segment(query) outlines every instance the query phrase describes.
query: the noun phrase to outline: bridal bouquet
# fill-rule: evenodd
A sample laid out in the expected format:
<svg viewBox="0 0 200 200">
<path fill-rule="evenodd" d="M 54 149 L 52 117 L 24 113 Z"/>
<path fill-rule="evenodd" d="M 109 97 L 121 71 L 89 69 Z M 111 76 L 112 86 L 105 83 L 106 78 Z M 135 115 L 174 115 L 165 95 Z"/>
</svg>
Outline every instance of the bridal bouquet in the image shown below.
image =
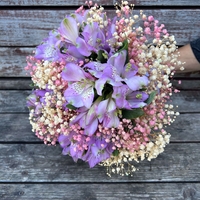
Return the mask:
<svg viewBox="0 0 200 200">
<path fill-rule="evenodd" d="M 127 1 L 122 1 L 120 5 L 116 4 L 116 16 L 110 20 L 102 7 L 87 1 L 89 8 L 85 10 L 83 5 L 75 12 L 65 17 L 58 28 L 50 32 L 48 37 L 36 48 L 35 55 L 28 57 L 26 70 L 30 70 L 34 88 L 27 100 L 27 104 L 30 111 L 30 122 L 32 126 L 32 130 L 45 144 L 54 145 L 58 142 L 62 148 L 62 154 L 71 156 L 75 162 L 79 159 L 89 163 L 90 168 L 98 164 L 108 167 L 107 174 L 115 173 L 128 175 L 137 169 L 133 165 L 134 161 L 138 162 L 145 159 L 150 160 L 158 156 L 169 142 L 170 134 L 166 132 L 165 127 L 173 122 L 179 113 L 175 112 L 173 105 L 167 103 L 174 91 L 170 79 L 174 73 L 175 65 L 182 64 L 177 60 L 178 54 L 173 54 L 177 49 L 174 36 L 169 35 L 164 25 L 155 20 L 153 16 L 146 16 L 142 11 L 137 15 L 133 13 L 133 5 L 129 5 Z"/>
</svg>

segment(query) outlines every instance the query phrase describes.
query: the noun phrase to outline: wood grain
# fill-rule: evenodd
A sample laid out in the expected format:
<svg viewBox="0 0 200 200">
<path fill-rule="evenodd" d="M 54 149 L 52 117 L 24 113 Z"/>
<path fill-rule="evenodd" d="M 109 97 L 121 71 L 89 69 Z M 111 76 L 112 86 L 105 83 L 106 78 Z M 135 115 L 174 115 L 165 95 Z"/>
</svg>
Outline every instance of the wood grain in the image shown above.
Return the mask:
<svg viewBox="0 0 200 200">
<path fill-rule="evenodd" d="M 110 182 L 114 183 L 119 182 L 177 182 L 188 182 L 199 181 L 200 177 L 200 158 L 199 143 L 192 144 L 188 143 L 186 144 L 170 144 L 165 148 L 165 152 L 160 155 L 155 159 L 150 162 L 148 161 L 144 161 L 139 164 L 135 164 L 135 166 L 140 169 L 134 173 L 133 177 L 120 176 L 114 175 L 110 179 L 106 174 L 106 168 L 99 166 L 89 169 L 88 164 L 81 161 L 74 163 L 71 157 L 61 155 L 61 148 L 58 146 L 47 146 L 43 144 L 0 144 L 0 167 L 0 182 L 54 182 L 54 183 L 59 182 L 67 183 L 72 182 L 80 183 L 84 182 L 98 182 L 96 183 Z"/>
<path fill-rule="evenodd" d="M 66 0 L 39 0 L 41 1 L 35 0 L 1 0 L 0 5 L 5 6 L 10 6 L 14 5 L 19 6 L 61 6 L 65 5 L 72 6 L 77 6 L 81 5 L 85 3 L 85 0 L 68 0 L 66 3 Z M 183 6 L 198 6 L 200 5 L 200 1 L 198 0 L 194 1 L 188 0 L 175 0 L 177 1 L 169 0 L 151 0 L 153 1 L 145 0 L 129 0 L 130 3 L 134 3 L 136 5 L 147 6 L 145 5 L 152 6 L 159 6 L 157 5 L 166 6 L 174 6 L 178 5 Z M 103 5 L 110 5 L 112 6 L 115 2 L 119 2 L 120 1 L 113 0 L 109 1 L 103 0 L 96 0 L 93 2 Z"/>
<path fill-rule="evenodd" d="M 42 40 L 48 36 L 48 32 L 53 29 L 58 28 L 62 19 L 63 19 L 65 15 L 71 13 L 73 10 L 33 10 L 30 9 L 26 10 L 0 10 L 0 26 L 2 30 L 0 33 L 0 46 L 35 46 L 41 43 Z M 178 45 L 182 45 L 187 43 L 199 37 L 199 31 L 200 25 L 199 20 L 200 14 L 199 9 L 185 9 L 187 10 L 179 9 L 167 9 L 151 10 L 147 9 L 144 14 L 152 15 L 162 23 L 164 23 L 170 34 L 174 34 L 176 38 Z M 108 16 L 113 16 L 115 11 L 107 10 Z M 139 10 L 135 10 L 135 13 L 139 13 Z"/>
<path fill-rule="evenodd" d="M 0 90 L 0 113 L 10 113 L 17 112 L 26 113 L 29 111 L 26 107 L 26 97 L 32 92 L 29 90 Z M 177 111 L 182 112 L 200 112 L 200 108 L 199 104 L 200 100 L 200 91 L 181 91 L 181 92 L 174 95 L 172 97 L 169 103 L 173 102 L 173 105 L 178 105 Z"/>
<path fill-rule="evenodd" d="M 26 72 L 24 68 L 26 65 L 26 57 L 29 55 L 33 55 L 32 53 L 34 49 L 35 48 L 21 48 L 17 47 L 19 48 L 0 48 L 0 58 L 1 56 L 0 63 L 0 77 L 27 77 L 28 74 L 27 71 Z"/>
<path fill-rule="evenodd" d="M 172 80 L 173 87 L 179 90 L 200 90 L 200 80 L 196 79 L 190 80 L 192 79 L 185 80 L 181 80 L 181 84 L 179 84 L 179 80 L 182 78 L 180 78 L 176 80 Z M 200 77 L 200 74 L 199 75 Z M 189 79 L 189 76 L 188 77 Z"/>
<path fill-rule="evenodd" d="M 180 200 L 187 199 L 196 200 L 200 198 L 200 183 L 176 183 L 178 184 L 170 183 L 164 183 L 142 184 L 135 183 L 113 184 L 75 184 L 55 184 L 57 185 L 49 184 L 28 184 L 23 183 L 19 184 L 0 184 L 0 194 L 1 200 L 51 200 L 76 200 L 80 199 L 85 200 Z"/>
<path fill-rule="evenodd" d="M 1 90 L 0 93 L 0 112 L 28 112 L 28 109 L 26 107 L 26 99 L 28 95 L 29 95 L 31 91 L 29 90 Z"/>
<path fill-rule="evenodd" d="M 0 114 L 0 142 L 30 142 L 28 143 L 33 142 L 43 143 L 43 141 L 39 140 L 31 130 L 31 126 L 29 122 L 28 115 L 29 114 L 16 114 L 10 113 L 12 114 Z M 171 142 L 200 142 L 200 136 L 199 132 L 200 128 L 200 114 L 181 114 L 172 125 L 166 128 L 167 132 L 171 133 Z"/>
<path fill-rule="evenodd" d="M 30 78 L 25 79 L 21 78 L 17 78 L 16 80 L 16 77 L 12 79 L 10 78 L 8 78 L 0 79 L 0 90 L 18 90 L 31 89 L 31 86 L 29 86 L 33 83 L 32 82 Z"/>
<path fill-rule="evenodd" d="M 0 47 L 0 77 L 29 77 L 29 74 L 26 73 L 28 72 L 24 70 L 24 68 L 26 65 L 26 57 L 29 55 L 33 55 L 32 51 L 33 52 L 35 48 L 11 47 Z M 200 73 L 198 72 L 195 73 L 177 74 L 176 74 L 175 78 L 189 78 L 187 77 L 196 78 L 200 78 Z M 192 83 L 194 87 L 195 88 L 199 87 L 191 82 L 188 84 L 184 84 L 178 85 L 176 81 L 173 82 L 180 88 L 183 88 L 182 85 L 187 88 L 191 86 Z M 2 87 L 0 83 L 0 89 L 3 89 L 3 85 Z M 28 89 L 27 88 L 26 84 L 24 89 Z M 193 82 L 198 84 L 200 82 Z"/>
</svg>

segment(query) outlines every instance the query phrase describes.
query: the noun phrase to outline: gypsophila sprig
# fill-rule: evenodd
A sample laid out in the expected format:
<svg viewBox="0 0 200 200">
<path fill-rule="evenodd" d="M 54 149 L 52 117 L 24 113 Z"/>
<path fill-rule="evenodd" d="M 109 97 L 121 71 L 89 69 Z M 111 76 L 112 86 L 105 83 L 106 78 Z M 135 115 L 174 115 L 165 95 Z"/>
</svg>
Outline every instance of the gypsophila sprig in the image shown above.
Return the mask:
<svg viewBox="0 0 200 200">
<path fill-rule="evenodd" d="M 94 4 L 90 1 L 86 10 L 82 6 L 75 12 L 64 18 L 58 29 L 50 31 L 49 36 L 35 49 L 35 55 L 28 57 L 26 70 L 30 70 L 34 88 L 31 95 L 27 99 L 27 104 L 30 111 L 30 122 L 32 126 L 32 130 L 45 144 L 55 145 L 58 141 L 63 150 L 63 154 L 71 156 L 75 162 L 79 159 L 89 163 L 90 168 L 99 164 L 107 167 L 107 174 L 117 173 L 121 175 L 130 175 L 135 171 L 134 162 L 139 162 L 145 159 L 150 161 L 164 151 L 164 147 L 169 143 L 170 134 L 166 132 L 165 127 L 173 122 L 179 113 L 174 111 L 174 106 L 168 103 L 174 91 L 170 79 L 174 74 L 175 65 L 179 65 L 182 70 L 182 64 L 178 59 L 176 43 L 174 36 L 169 34 L 164 25 L 159 23 L 153 16 L 146 16 L 141 10 L 139 15 L 134 14 L 133 5 L 129 5 L 127 1 L 122 1 L 120 5 L 116 4 L 116 17 L 109 19 L 103 7 Z"/>
</svg>

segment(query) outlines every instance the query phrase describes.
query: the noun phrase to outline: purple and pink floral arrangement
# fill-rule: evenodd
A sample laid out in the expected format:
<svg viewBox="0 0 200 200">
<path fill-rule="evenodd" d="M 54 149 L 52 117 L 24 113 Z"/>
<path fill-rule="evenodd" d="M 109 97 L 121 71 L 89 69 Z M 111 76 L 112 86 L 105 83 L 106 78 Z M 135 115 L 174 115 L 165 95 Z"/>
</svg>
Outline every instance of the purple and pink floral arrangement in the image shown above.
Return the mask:
<svg viewBox="0 0 200 200">
<path fill-rule="evenodd" d="M 171 96 L 174 91 L 169 79 L 174 75 L 175 65 L 182 65 L 177 59 L 175 38 L 167 32 L 164 25 L 155 20 L 153 16 L 146 16 L 141 10 L 139 14 L 133 14 L 133 5 L 129 5 L 127 1 L 122 1 L 120 5 L 116 4 L 116 17 L 109 19 L 103 7 L 91 2 L 86 2 L 89 8 L 85 10 L 83 6 L 70 15 L 66 16 L 61 23 L 58 29 L 50 31 L 49 36 L 35 49 L 35 55 L 28 57 L 26 70 L 30 71 L 34 87 L 32 93 L 27 100 L 27 104 L 30 111 L 30 122 L 32 126 L 32 131 L 46 144 L 55 146 L 58 141 L 62 149 L 62 154 L 71 156 L 75 162 L 79 159 L 89 163 L 90 168 L 98 164 L 108 167 L 108 176 L 112 173 L 125 174 L 130 174 L 137 169 L 131 164 L 146 159 L 150 161 L 164 151 L 164 147 L 169 143 L 170 134 L 165 130 L 166 126 L 171 124 L 179 113 L 174 111 L 174 106 L 168 103 Z"/>
</svg>

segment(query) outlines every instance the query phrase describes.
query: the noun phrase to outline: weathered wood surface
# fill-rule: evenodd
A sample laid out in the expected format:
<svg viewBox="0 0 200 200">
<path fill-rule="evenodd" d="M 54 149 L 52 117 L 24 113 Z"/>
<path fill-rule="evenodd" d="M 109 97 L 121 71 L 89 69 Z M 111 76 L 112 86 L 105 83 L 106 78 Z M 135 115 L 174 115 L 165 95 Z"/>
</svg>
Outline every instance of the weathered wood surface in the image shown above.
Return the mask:
<svg viewBox="0 0 200 200">
<path fill-rule="evenodd" d="M 50 10 L 30 10 L 32 9 L 24 10 L 9 10 L 0 10 L 0 25 L 1 29 L 0 36 L 0 46 L 35 46 L 39 44 L 42 40 L 48 36 L 48 32 L 53 29 L 58 28 L 62 19 L 63 19 L 65 15 L 70 13 L 75 10 L 58 10 L 54 9 Z M 180 9 L 168 9 L 150 10 L 148 9 L 144 11 L 148 15 L 152 15 L 160 21 L 160 22 L 165 24 L 167 29 L 169 29 L 169 33 L 175 35 L 178 45 L 182 45 L 187 43 L 192 40 L 198 38 L 200 25 L 199 20 L 200 14 L 199 9 L 188 9 L 184 10 Z M 113 15 L 115 11 L 108 10 L 107 12 L 109 16 Z M 134 12 L 139 14 L 139 9 Z"/>
<path fill-rule="evenodd" d="M 200 184 L 196 183 L 180 183 L 182 184 L 167 183 L 139 184 L 141 183 L 109 184 L 101 184 L 101 187 L 97 184 L 88 184 L 86 183 L 81 185 L 73 184 L 56 184 L 56 188 L 53 184 L 15 184 L 0 184 L 0 194 L 1 200 L 19 200 L 51 200 L 49 199 L 58 200 L 78 200 L 78 199 L 82 200 L 196 200 L 200 199 L 200 191 L 199 193 Z M 86 197 L 83 199 L 82 197 Z"/>
<path fill-rule="evenodd" d="M 178 76 L 176 80 L 172 80 L 173 87 L 179 90 L 200 90 L 200 79 L 196 79 L 191 77 L 191 79 L 183 80 L 180 79 L 183 77 L 178 78 Z M 197 74 L 200 76 L 200 73 Z M 180 85 L 179 82 L 179 81 L 181 81 Z"/>
<path fill-rule="evenodd" d="M 70 6 L 77 6 L 81 5 L 85 3 L 85 0 L 68 0 L 66 3 L 66 0 L 39 0 L 41 1 L 35 0 L 1 0 L 0 5 L 5 6 L 14 6 L 12 5 L 21 6 L 61 6 L 65 5 Z M 134 3 L 135 5 L 148 6 L 178 6 L 176 5 L 185 6 L 199 6 L 200 4 L 200 0 L 193 1 L 189 0 L 176 0 L 178 1 L 170 0 L 151 0 L 153 1 L 145 0 L 129 0 L 130 3 Z M 121 1 L 113 0 L 109 1 L 103 0 L 96 0 L 92 2 L 94 2 L 103 5 L 110 5 L 112 6 L 115 2 L 119 2 Z"/>
<path fill-rule="evenodd" d="M 18 78 L 14 77 L 16 78 L 11 79 L 13 78 L 6 78 L 0 79 L 0 90 L 23 90 L 32 89 L 31 86 L 32 82 L 30 78 L 26 77 L 28 78 Z"/>
<path fill-rule="evenodd" d="M 39 140 L 31 130 L 31 126 L 28 119 L 28 114 L 16 114 L 10 113 L 12 114 L 0 114 L 0 128 L 1 126 L 0 135 L 0 142 L 33 142 L 44 143 L 40 140 Z M 200 136 L 199 132 L 200 128 L 200 113 L 198 114 L 181 114 L 172 125 L 167 127 L 166 129 L 170 134 L 171 132 L 171 142 L 200 142 Z"/>
<path fill-rule="evenodd" d="M 26 57 L 29 55 L 33 55 L 33 52 L 35 48 L 11 47 L 0 47 L 0 77 L 30 77 L 28 72 L 24 70 L 24 68 L 26 65 Z M 191 77 L 200 78 L 200 73 L 189 73 L 185 74 L 176 74 L 176 78 Z M 0 89 L 4 89 L 1 85 L 0 83 Z M 182 85 L 181 85 L 178 87 L 182 87 Z M 27 86 L 26 88 L 23 89 L 27 89 Z M 191 82 L 189 85 L 190 86 Z"/>
<path fill-rule="evenodd" d="M 32 53 L 34 49 L 35 48 L 18 48 L 20 47 L 14 48 L 10 48 L 6 47 L 8 48 L 0 48 L 0 77 L 27 77 L 27 73 L 24 69 L 24 68 L 26 65 L 26 57 L 29 55 L 33 55 Z"/>
<path fill-rule="evenodd" d="M 52 200 L 64 199 L 75 200 L 80 199 L 87 200 L 127 200 L 131 199 L 138 200 L 200 200 L 200 194 L 200 124 L 200 73 L 184 74 L 177 74 L 175 79 L 183 81 L 180 86 L 177 81 L 173 80 L 173 86 L 182 92 L 172 96 L 173 104 L 180 106 L 176 109 L 182 113 L 170 127 L 166 130 L 171 133 L 171 142 L 163 153 L 151 162 L 145 161 L 136 165 L 140 170 L 134 173 L 133 177 L 122 177 L 114 175 L 110 179 L 106 174 L 106 169 L 99 166 L 89 170 L 88 164 L 80 161 L 76 165 L 70 157 L 61 155 L 61 147 L 57 146 L 46 146 L 32 133 L 28 118 L 28 110 L 26 106 L 26 97 L 31 93 L 30 86 L 31 80 L 24 70 L 26 63 L 26 58 L 43 39 L 47 37 L 50 30 L 58 27 L 65 15 L 74 11 L 79 5 L 83 4 L 85 0 L 9 0 L 0 0 L 0 96 L 0 200 Z M 135 10 L 136 14 L 142 8 L 147 15 L 154 15 L 160 22 L 165 24 L 169 32 L 175 35 L 178 46 L 183 45 L 199 37 L 200 0 L 193 1 L 189 0 L 132 0 L 128 1 L 136 5 Z M 96 0 L 95 2 L 105 5 L 109 16 L 113 16 L 114 11 L 112 6 L 115 1 Z"/>
<path fill-rule="evenodd" d="M 59 146 L 46 146 L 42 144 L 0 144 L 0 160 L 4 162 L 0 162 L 0 182 L 8 183 L 11 182 L 56 182 L 74 182 L 78 183 L 93 182 L 99 183 L 108 182 L 113 182 L 111 183 L 120 182 L 124 183 L 127 182 L 177 182 L 198 182 L 200 179 L 200 152 L 198 143 L 186 143 L 188 144 L 179 143 L 177 144 L 170 144 L 165 148 L 165 152 L 161 154 L 155 159 L 150 162 L 146 161 L 134 165 L 140 170 L 134 172 L 133 177 L 129 176 L 124 176 L 113 175 L 111 178 L 106 175 L 106 168 L 101 166 L 97 166 L 91 169 L 90 170 L 88 164 L 78 160 L 77 164 L 73 161 L 71 157 L 61 155 L 61 148 Z"/>
<path fill-rule="evenodd" d="M 0 90 L 0 113 L 4 113 L 23 112 L 27 112 L 28 110 L 26 107 L 26 97 L 32 92 L 29 90 Z M 200 101 L 200 91 L 182 91 L 179 93 L 173 94 L 171 100 L 173 101 L 173 105 L 178 105 L 177 111 L 182 112 L 200 112 L 200 107 L 199 103 Z M 168 102 L 171 103 L 171 101 Z"/>
</svg>

